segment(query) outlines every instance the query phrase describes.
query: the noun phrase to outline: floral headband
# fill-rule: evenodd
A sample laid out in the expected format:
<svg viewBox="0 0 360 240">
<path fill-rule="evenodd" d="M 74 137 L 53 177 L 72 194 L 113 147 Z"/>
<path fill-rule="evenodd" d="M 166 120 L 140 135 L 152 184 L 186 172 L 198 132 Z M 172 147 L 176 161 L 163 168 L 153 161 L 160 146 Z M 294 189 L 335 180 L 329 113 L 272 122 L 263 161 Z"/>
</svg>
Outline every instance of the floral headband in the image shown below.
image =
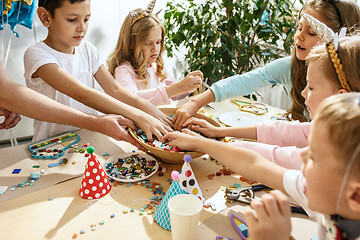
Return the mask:
<svg viewBox="0 0 360 240">
<path fill-rule="evenodd" d="M 136 22 L 145 17 L 147 17 L 151 15 L 156 2 L 156 0 L 152 0 L 145 11 L 146 12 L 138 15 L 135 11 L 131 11 L 129 14 L 129 15 L 132 19 L 131 26 L 133 26 Z"/>
<path fill-rule="evenodd" d="M 341 28 L 339 33 L 334 33 L 332 29 L 331 29 L 325 24 L 321 22 L 317 19 L 310 15 L 305 13 L 301 16 L 306 20 L 311 27 L 317 34 L 326 44 L 332 61 L 334 65 L 338 78 L 342 88 L 350 92 L 351 90 L 349 85 L 346 79 L 345 74 L 343 70 L 343 66 L 337 53 L 339 41 L 339 38 L 345 37 L 346 31 L 345 27 Z"/>
</svg>

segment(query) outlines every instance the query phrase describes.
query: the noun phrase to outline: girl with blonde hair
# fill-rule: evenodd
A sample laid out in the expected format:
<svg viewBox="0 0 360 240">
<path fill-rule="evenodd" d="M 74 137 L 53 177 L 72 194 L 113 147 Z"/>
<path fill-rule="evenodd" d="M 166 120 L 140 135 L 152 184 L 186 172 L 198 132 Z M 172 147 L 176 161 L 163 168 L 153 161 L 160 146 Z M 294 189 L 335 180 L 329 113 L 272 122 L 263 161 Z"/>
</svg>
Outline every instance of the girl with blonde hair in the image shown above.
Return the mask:
<svg viewBox="0 0 360 240">
<path fill-rule="evenodd" d="M 119 84 L 132 92 L 156 105 L 160 105 L 169 104 L 171 98 L 178 99 L 184 97 L 189 93 L 202 85 L 203 74 L 199 71 L 189 73 L 185 78 L 178 82 L 165 70 L 164 63 L 162 56 L 165 50 L 164 42 L 165 32 L 165 28 L 157 16 L 151 12 L 156 2 L 152 1 L 146 10 L 138 9 L 131 12 L 125 19 L 121 28 L 117 44 L 114 51 L 109 57 L 107 62 L 110 73 L 115 77 Z"/>
</svg>

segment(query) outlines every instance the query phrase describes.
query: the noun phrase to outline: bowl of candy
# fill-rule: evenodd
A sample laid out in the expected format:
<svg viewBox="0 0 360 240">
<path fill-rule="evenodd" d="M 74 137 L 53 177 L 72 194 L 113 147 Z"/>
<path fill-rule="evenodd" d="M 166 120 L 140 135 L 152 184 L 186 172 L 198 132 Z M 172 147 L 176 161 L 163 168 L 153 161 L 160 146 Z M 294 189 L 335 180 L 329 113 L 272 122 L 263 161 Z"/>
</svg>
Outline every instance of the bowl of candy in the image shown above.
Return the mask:
<svg viewBox="0 0 360 240">
<path fill-rule="evenodd" d="M 151 153 L 167 163 L 172 163 L 176 164 L 179 163 L 183 163 L 184 161 L 183 159 L 185 155 L 189 154 L 193 159 L 201 156 L 205 154 L 200 152 L 190 152 L 182 150 L 175 146 L 170 146 L 168 142 L 162 142 L 157 139 L 153 135 L 154 140 L 152 142 L 148 141 L 145 133 L 140 129 L 137 131 L 130 129 L 130 133 L 135 139 L 140 144 Z M 220 127 L 219 123 L 209 117 L 199 113 L 194 116 L 207 121 L 215 126 Z M 170 117 L 174 116 L 176 112 L 176 108 L 159 108 L 163 113 Z"/>
</svg>

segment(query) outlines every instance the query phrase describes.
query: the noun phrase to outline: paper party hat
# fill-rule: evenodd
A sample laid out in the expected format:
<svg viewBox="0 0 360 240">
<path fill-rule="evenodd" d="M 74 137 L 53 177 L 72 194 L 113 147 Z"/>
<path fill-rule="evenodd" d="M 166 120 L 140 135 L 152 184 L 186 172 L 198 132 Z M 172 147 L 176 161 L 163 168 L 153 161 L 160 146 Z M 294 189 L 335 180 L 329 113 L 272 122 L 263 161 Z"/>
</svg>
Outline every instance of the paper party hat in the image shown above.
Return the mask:
<svg viewBox="0 0 360 240">
<path fill-rule="evenodd" d="M 178 182 L 179 176 L 179 172 L 175 171 L 171 172 L 171 176 L 173 180 L 171 185 L 160 204 L 155 213 L 154 216 L 155 221 L 163 228 L 167 230 L 171 230 L 170 217 L 168 206 L 168 203 L 169 199 L 176 195 L 181 194 L 188 194 L 183 190 L 182 190 Z"/>
<path fill-rule="evenodd" d="M 192 169 L 190 165 L 190 163 L 192 160 L 191 156 L 187 154 L 187 155 L 184 156 L 184 161 L 185 161 L 182 167 L 182 169 L 180 173 L 179 180 L 178 179 L 181 188 L 188 193 L 197 196 L 200 200 L 205 201 L 205 199 L 202 194 L 202 192 L 199 186 Z"/>
<path fill-rule="evenodd" d="M 81 184 L 79 193 L 82 198 L 87 199 L 97 199 L 102 197 L 109 193 L 111 186 L 106 174 L 104 170 L 94 154 L 93 153 L 95 149 L 92 147 L 87 147 L 87 151 L 90 155 L 90 156 L 86 165 L 85 170 Z"/>
</svg>

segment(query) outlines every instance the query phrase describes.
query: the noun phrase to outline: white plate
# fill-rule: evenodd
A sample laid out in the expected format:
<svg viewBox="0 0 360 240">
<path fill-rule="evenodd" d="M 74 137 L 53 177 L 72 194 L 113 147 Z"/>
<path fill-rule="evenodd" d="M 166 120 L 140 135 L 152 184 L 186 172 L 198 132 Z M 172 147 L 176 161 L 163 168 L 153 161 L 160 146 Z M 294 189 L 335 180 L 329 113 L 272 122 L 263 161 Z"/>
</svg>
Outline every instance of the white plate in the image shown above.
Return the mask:
<svg viewBox="0 0 360 240">
<path fill-rule="evenodd" d="M 159 165 L 156 159 L 146 154 L 137 152 L 135 153 L 131 153 L 133 152 L 129 153 L 121 153 L 113 156 L 109 158 L 106 162 L 104 166 L 105 171 L 108 177 L 114 180 L 122 182 L 136 182 L 144 180 L 150 177 L 156 173 L 158 169 Z M 115 177 L 110 175 L 107 170 L 106 165 L 107 167 L 108 163 L 112 163 L 118 161 L 118 158 L 126 158 L 132 155 L 139 155 L 140 158 L 144 158 L 148 161 L 151 160 L 155 161 L 155 168 L 154 168 L 152 173 L 144 177 L 140 178 L 140 177 L 132 179 L 124 179 Z"/>
<path fill-rule="evenodd" d="M 240 126 L 244 126 L 255 125 L 262 120 L 261 119 L 261 118 L 253 114 L 239 111 L 232 111 L 230 112 L 226 112 L 222 113 L 219 117 L 219 120 L 226 125 L 231 127 Z"/>
</svg>

